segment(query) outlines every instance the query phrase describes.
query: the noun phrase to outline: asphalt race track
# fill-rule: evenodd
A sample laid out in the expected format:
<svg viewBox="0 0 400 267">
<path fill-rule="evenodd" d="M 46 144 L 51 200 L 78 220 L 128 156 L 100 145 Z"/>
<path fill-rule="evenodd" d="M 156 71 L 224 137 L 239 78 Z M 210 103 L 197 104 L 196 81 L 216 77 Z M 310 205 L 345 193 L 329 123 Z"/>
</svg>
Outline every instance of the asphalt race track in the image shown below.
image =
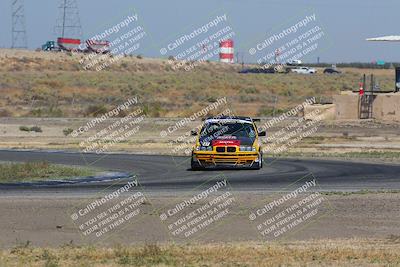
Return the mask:
<svg viewBox="0 0 400 267">
<path fill-rule="evenodd" d="M 279 191 L 305 176 L 312 175 L 319 184 L 319 190 L 329 191 L 384 190 L 395 190 L 400 189 L 400 165 L 358 163 L 347 161 L 292 159 L 275 159 L 267 158 L 264 162 L 264 168 L 260 170 L 224 170 L 190 171 L 188 157 L 180 157 L 149 155 L 117 154 L 105 154 L 101 155 L 64 152 L 47 152 L 0 150 L 0 161 L 37 161 L 44 160 L 54 163 L 76 165 L 90 165 L 104 169 L 130 173 L 139 180 L 140 184 L 148 191 L 168 191 L 191 190 L 215 177 L 223 177 L 228 180 L 232 189 L 239 191 Z M 50 191 L 78 193 L 84 193 L 88 191 L 98 191 L 113 185 L 118 186 L 115 181 L 97 182 L 68 185 L 63 184 L 44 186 L 18 186 L 0 185 L 0 192 L 5 193 L 31 191 L 46 192 Z M 127 181 L 120 180 L 119 184 Z"/>
</svg>

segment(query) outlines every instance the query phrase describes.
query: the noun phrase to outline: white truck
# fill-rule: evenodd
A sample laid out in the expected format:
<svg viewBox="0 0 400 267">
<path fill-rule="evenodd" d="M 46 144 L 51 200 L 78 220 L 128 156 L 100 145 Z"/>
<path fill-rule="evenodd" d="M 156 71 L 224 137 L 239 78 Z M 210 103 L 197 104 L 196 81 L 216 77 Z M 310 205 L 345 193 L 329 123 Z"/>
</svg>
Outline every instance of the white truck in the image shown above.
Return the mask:
<svg viewBox="0 0 400 267">
<path fill-rule="evenodd" d="M 302 74 L 315 74 L 317 72 L 316 69 L 307 67 L 300 67 L 290 70 L 295 73 Z"/>
</svg>

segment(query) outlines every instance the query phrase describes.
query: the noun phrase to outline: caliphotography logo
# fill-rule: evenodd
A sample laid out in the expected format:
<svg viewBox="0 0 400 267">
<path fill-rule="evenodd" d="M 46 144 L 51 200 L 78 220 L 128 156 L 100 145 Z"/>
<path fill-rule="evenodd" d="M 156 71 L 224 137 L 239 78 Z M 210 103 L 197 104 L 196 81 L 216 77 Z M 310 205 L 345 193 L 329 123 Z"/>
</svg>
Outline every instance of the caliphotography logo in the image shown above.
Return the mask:
<svg viewBox="0 0 400 267">
<path fill-rule="evenodd" d="M 212 178 L 201 185 L 193 189 L 189 194 L 179 198 L 172 204 L 168 204 L 165 209 L 160 210 L 160 219 L 167 228 L 172 239 L 183 240 L 197 239 L 222 223 L 227 222 L 227 217 L 232 211 L 236 201 L 234 194 L 231 190 L 228 180 L 223 175 Z"/>
<path fill-rule="evenodd" d="M 126 227 L 133 224 L 143 218 L 143 205 L 148 201 L 141 188 L 138 180 L 134 178 L 133 180 L 128 180 L 125 185 L 115 184 L 111 187 L 112 191 L 108 192 L 103 191 L 74 207 L 70 211 L 70 217 L 80 234 L 83 240 L 93 242 L 98 242 L 117 234 Z"/>
<path fill-rule="evenodd" d="M 267 240 L 274 240 L 287 238 L 292 234 L 299 231 L 311 223 L 316 221 L 332 211 L 332 206 L 324 195 L 318 190 L 321 190 L 316 179 L 312 173 L 299 179 L 294 183 L 276 193 L 270 201 L 261 207 L 257 208 L 250 213 L 249 220 L 255 225 L 261 236 Z"/>
</svg>

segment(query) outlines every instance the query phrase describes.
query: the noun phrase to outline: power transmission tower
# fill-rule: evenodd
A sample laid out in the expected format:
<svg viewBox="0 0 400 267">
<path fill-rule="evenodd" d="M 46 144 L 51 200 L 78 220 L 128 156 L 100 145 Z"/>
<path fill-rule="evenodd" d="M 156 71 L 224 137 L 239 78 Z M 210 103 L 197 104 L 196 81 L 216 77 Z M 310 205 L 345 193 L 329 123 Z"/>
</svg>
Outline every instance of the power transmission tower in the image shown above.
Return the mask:
<svg viewBox="0 0 400 267">
<path fill-rule="evenodd" d="M 25 21 L 24 2 L 23 0 L 13 0 L 11 1 L 12 7 L 12 46 L 10 47 L 17 49 L 27 49 L 26 23 Z"/>
<path fill-rule="evenodd" d="M 60 12 L 55 29 L 55 33 L 58 37 L 67 38 L 82 38 L 82 30 L 77 2 L 76 0 L 60 0 L 59 11 Z"/>
</svg>

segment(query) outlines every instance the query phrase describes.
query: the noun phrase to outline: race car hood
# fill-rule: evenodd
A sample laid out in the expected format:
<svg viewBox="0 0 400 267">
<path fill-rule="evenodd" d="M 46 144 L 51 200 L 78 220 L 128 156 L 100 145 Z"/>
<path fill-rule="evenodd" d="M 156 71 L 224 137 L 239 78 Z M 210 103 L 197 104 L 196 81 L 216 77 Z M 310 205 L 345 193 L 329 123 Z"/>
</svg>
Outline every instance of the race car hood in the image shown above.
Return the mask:
<svg viewBox="0 0 400 267">
<path fill-rule="evenodd" d="M 255 140 L 255 138 L 247 137 L 226 136 L 225 136 L 221 136 L 212 140 L 211 143 L 212 146 L 252 146 Z"/>
</svg>

